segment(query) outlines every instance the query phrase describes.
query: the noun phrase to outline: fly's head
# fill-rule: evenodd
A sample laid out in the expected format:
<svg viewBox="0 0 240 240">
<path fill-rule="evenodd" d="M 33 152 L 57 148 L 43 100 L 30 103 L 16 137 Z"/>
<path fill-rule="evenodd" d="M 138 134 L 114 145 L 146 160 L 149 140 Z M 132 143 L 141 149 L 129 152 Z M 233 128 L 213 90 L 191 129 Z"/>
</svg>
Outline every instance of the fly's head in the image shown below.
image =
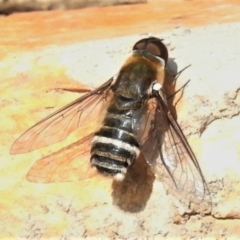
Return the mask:
<svg viewBox="0 0 240 240">
<path fill-rule="evenodd" d="M 161 39 L 154 37 L 148 37 L 150 38 L 145 38 L 140 40 L 134 45 L 132 50 L 143 50 L 157 57 L 158 57 L 162 58 L 165 62 L 165 64 L 167 64 L 168 58 L 168 52 L 167 47 L 162 43 L 163 39 Z"/>
</svg>

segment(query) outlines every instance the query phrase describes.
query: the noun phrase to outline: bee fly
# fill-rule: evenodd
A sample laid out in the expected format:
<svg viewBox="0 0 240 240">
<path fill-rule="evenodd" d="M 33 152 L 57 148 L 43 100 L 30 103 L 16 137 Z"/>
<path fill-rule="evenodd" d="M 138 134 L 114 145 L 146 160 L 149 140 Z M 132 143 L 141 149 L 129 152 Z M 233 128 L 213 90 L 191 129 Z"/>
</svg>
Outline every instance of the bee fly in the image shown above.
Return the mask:
<svg viewBox="0 0 240 240">
<path fill-rule="evenodd" d="M 178 124 L 172 116 L 169 110 L 166 97 L 162 85 L 164 81 L 165 65 L 168 59 L 168 51 L 161 39 L 151 37 L 140 40 L 134 45 L 132 54 L 126 61 L 115 78 L 109 80 L 97 89 L 86 94 L 36 124 L 24 133 L 16 140 L 11 149 L 11 154 L 15 154 L 27 152 L 55 143 L 64 139 L 74 130 L 86 124 L 100 114 L 104 107 L 106 111 L 100 129 L 94 133 L 91 144 L 91 155 L 90 162 L 100 173 L 113 176 L 122 179 L 141 152 L 157 177 L 158 177 L 186 198 L 195 202 L 200 202 L 204 199 L 207 187 L 199 166 L 194 154 L 191 149 Z M 51 161 L 46 157 L 40 160 L 45 161 L 44 166 Z M 68 154 L 68 164 L 75 158 Z M 79 147 L 84 146 L 84 138 Z M 48 174 L 53 173 L 54 169 Z M 36 172 L 40 169 L 36 168 Z"/>
</svg>

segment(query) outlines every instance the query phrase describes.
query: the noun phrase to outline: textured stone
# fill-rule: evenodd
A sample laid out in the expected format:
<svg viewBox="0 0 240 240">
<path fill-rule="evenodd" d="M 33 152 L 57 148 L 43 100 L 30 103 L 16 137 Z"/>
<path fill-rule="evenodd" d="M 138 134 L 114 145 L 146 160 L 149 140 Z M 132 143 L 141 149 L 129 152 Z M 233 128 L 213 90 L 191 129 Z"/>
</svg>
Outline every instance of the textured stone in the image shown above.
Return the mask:
<svg viewBox="0 0 240 240">
<path fill-rule="evenodd" d="M 116 5 L 127 4 L 146 3 L 146 0 L 91 0 L 6 0 L 0 0 L 0 13 L 3 14 L 9 14 L 17 12 L 43 11 L 61 9 L 61 10 L 85 8 L 88 7 L 99 6 L 97 7 L 104 6 L 112 6 Z"/>
<path fill-rule="evenodd" d="M 17 14 L 0 19 L 0 52 L 1 60 L 0 65 L 1 85 L 0 106 L 1 110 L 0 129 L 1 154 L 0 169 L 1 174 L 0 195 L 1 216 L 0 233 L 1 238 L 29 238 L 36 239 L 59 238 L 70 239 L 87 237 L 124 239 L 146 237 L 183 239 L 198 238 L 226 238 L 239 239 L 239 179 L 240 173 L 239 150 L 239 93 L 238 69 L 240 50 L 238 41 L 239 23 L 217 24 L 224 22 L 239 21 L 239 5 L 237 1 L 218 1 L 214 2 L 202 1 L 188 1 L 160 2 L 150 1 L 150 4 L 87 9 L 71 11 L 42 12 L 25 14 Z M 115 74 L 130 52 L 132 45 L 139 39 L 145 37 L 147 32 L 155 32 L 155 36 L 162 37 L 168 45 L 170 59 L 167 67 L 174 73 L 191 64 L 177 79 L 177 89 L 190 79 L 182 97 L 180 92 L 175 96 L 174 102 L 178 120 L 198 159 L 212 195 L 212 210 L 206 212 L 197 205 L 194 212 L 165 191 L 162 183 L 154 179 L 149 166 L 140 158 L 122 185 L 99 175 L 80 181 L 45 183 L 28 182 L 25 177 L 37 160 L 70 144 L 84 135 L 83 129 L 77 130 L 63 142 L 25 154 L 9 155 L 10 147 L 17 137 L 36 122 L 55 110 L 79 97 L 79 93 L 74 93 L 54 90 L 54 88 L 97 86 Z M 72 173 L 66 164 L 66 170 L 63 177 L 72 179 Z M 63 156 L 52 160 L 52 165 L 65 160 Z M 89 159 L 89 154 L 84 154 L 78 164 Z M 95 41 L 103 38 L 117 38 Z M 200 25 L 204 27 L 194 29 Z"/>
</svg>

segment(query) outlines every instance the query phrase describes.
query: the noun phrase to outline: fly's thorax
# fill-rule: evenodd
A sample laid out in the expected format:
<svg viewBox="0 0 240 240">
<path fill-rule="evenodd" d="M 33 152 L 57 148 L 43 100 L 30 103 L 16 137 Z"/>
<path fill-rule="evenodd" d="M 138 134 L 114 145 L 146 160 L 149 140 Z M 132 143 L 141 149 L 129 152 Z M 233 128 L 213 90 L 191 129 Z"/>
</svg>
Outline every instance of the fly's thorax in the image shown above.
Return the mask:
<svg viewBox="0 0 240 240">
<path fill-rule="evenodd" d="M 136 63 L 141 63 L 148 66 L 150 68 L 154 69 L 154 71 L 156 72 L 155 79 L 153 80 L 157 80 L 162 86 L 163 84 L 165 73 L 165 68 L 166 64 L 165 60 L 160 57 L 154 55 L 146 51 L 142 50 L 135 50 L 131 56 L 126 60 L 120 71 L 127 67 L 129 65 Z"/>
<path fill-rule="evenodd" d="M 158 61 L 154 61 L 154 55 L 152 60 L 149 56 L 141 55 L 132 55 L 123 66 L 120 71 L 112 87 L 113 94 L 114 96 L 112 100 L 116 107 L 120 110 L 132 110 L 141 108 L 144 102 L 153 96 L 153 87 L 156 82 L 160 83 L 161 85 L 164 81 L 164 60 Z"/>
</svg>

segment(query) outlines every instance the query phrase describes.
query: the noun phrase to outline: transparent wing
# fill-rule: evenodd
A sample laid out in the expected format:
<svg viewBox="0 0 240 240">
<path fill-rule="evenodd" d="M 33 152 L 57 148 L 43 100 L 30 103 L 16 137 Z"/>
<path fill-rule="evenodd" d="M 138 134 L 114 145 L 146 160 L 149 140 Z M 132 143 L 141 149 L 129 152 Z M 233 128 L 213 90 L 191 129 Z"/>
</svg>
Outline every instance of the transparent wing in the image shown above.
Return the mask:
<svg viewBox="0 0 240 240">
<path fill-rule="evenodd" d="M 93 134 L 89 135 L 50 155 L 42 158 L 35 162 L 33 166 L 29 171 L 27 175 L 27 179 L 32 182 L 46 183 L 55 182 L 65 182 L 82 180 L 88 178 L 95 176 L 97 173 L 95 169 L 91 167 L 89 161 L 90 157 L 90 153 L 91 141 Z"/>
<path fill-rule="evenodd" d="M 98 116 L 99 112 L 102 108 L 103 104 L 106 103 L 106 99 L 109 88 L 110 90 L 111 83 L 113 79 L 112 78 L 104 84 L 92 92 L 88 93 L 69 104 L 45 118 L 39 122 L 29 129 L 18 138 L 14 143 L 11 148 L 10 154 L 15 154 L 29 152 L 34 150 L 60 141 L 66 138 L 71 132 L 77 128 L 89 123 L 94 120 Z"/>
<path fill-rule="evenodd" d="M 168 185 L 170 191 L 177 195 L 183 196 L 184 198 L 196 203 L 201 202 L 210 196 L 208 196 L 207 186 L 196 158 L 182 132 L 180 127 L 171 114 L 168 109 L 165 96 L 163 97 L 157 94 L 156 98 L 150 99 L 147 104 L 146 108 L 142 110 L 143 112 L 137 114 L 139 119 L 140 119 L 134 130 L 140 145 L 140 148 L 146 160 L 155 173 L 155 175 Z"/>
</svg>

